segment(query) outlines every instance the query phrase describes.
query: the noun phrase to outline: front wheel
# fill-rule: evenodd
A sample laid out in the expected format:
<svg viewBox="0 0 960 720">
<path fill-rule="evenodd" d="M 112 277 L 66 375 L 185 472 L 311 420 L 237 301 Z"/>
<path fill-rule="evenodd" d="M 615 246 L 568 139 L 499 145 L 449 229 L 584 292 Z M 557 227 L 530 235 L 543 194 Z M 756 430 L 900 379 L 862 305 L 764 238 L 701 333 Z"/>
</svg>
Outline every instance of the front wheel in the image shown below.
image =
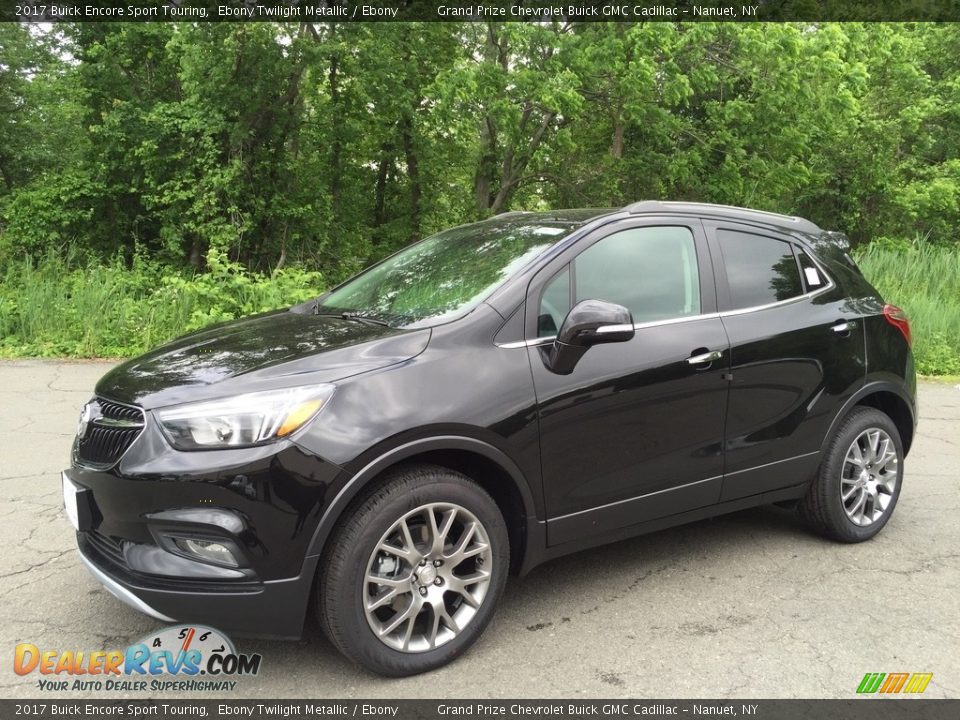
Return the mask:
<svg viewBox="0 0 960 720">
<path fill-rule="evenodd" d="M 899 431 L 889 416 L 874 408 L 856 407 L 842 423 L 839 430 L 828 446 L 817 476 L 799 507 L 802 516 L 815 528 L 831 538 L 845 542 L 860 542 L 872 538 L 886 525 L 895 509 L 902 485 L 904 451 Z"/>
<path fill-rule="evenodd" d="M 510 552 L 507 531 L 497 505 L 483 489 L 459 473 L 435 466 L 415 466 L 396 472 L 343 519 L 329 545 L 317 581 L 319 621 L 328 637 L 346 656 L 370 670 L 388 676 L 406 676 L 438 668 L 459 656 L 477 639 L 489 621 L 504 586 L 509 567 Z"/>
</svg>

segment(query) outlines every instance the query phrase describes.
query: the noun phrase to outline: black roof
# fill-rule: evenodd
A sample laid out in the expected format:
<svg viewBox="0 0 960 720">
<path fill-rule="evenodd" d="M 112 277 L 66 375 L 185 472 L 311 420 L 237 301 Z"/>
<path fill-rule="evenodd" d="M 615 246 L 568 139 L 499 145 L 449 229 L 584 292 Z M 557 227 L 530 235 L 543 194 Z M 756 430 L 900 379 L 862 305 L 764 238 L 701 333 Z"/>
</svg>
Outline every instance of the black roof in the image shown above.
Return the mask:
<svg viewBox="0 0 960 720">
<path fill-rule="evenodd" d="M 626 206 L 623 210 L 632 214 L 652 214 L 687 213 L 699 215 L 703 217 L 713 217 L 746 220 L 754 222 L 785 227 L 809 234 L 818 234 L 823 231 L 815 223 L 800 217 L 740 207 L 715 204 L 678 201 L 642 201 Z"/>
<path fill-rule="evenodd" d="M 608 208 L 565 209 L 540 212 L 517 211 L 504 213 L 490 218 L 486 222 L 499 223 L 531 221 L 575 225 L 582 225 L 595 218 L 622 212 L 633 214 L 691 214 L 703 217 L 723 218 L 741 220 L 785 228 L 812 235 L 818 235 L 823 232 L 815 223 L 799 217 L 765 211 L 726 205 L 680 201 L 667 201 L 647 200 L 631 204 L 621 209 Z"/>
<path fill-rule="evenodd" d="M 539 222 L 581 225 L 595 218 L 618 212 L 617 208 L 584 208 L 582 209 L 562 209 L 546 211 L 510 211 L 493 216 L 484 222 L 491 222 L 534 221 Z"/>
</svg>

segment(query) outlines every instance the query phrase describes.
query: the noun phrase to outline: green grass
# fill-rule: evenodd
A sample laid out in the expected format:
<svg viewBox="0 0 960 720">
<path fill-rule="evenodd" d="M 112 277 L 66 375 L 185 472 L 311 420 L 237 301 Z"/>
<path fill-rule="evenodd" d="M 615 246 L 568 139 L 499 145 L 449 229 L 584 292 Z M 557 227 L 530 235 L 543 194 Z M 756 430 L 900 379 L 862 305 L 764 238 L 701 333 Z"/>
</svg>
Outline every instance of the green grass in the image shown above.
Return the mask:
<svg viewBox="0 0 960 720">
<path fill-rule="evenodd" d="M 84 263 L 52 253 L 38 262 L 23 260 L 10 263 L 0 273 L 0 357 L 122 357 L 136 355 L 164 341 L 207 324 L 293 304 L 321 293 L 326 283 L 320 274 L 293 268 L 268 276 L 251 273 L 222 258 L 212 257 L 210 271 L 200 274 L 176 271 L 144 258 L 135 259 L 131 268 L 123 263 Z M 876 242 L 856 254 L 862 271 L 888 301 L 904 308 L 910 315 L 918 373 L 931 376 L 960 375 L 960 246 Z"/>
<path fill-rule="evenodd" d="M 136 258 L 131 268 L 118 261 L 107 265 L 78 263 L 52 254 L 37 262 L 26 260 L 11 263 L 0 277 L 0 357 L 130 357 L 175 337 L 208 324 L 295 304 L 320 294 L 325 286 L 319 273 L 294 269 L 281 271 L 271 276 L 249 273 L 240 266 L 213 257 L 209 273 L 178 272 L 142 258 Z"/>
<path fill-rule="evenodd" d="M 937 246 L 916 241 L 912 244 L 872 244 L 857 254 L 857 261 L 866 277 L 881 293 L 885 301 L 902 307 L 910 318 L 913 340 L 913 346 L 918 372 L 925 375 L 960 375 L 960 246 Z"/>
</svg>

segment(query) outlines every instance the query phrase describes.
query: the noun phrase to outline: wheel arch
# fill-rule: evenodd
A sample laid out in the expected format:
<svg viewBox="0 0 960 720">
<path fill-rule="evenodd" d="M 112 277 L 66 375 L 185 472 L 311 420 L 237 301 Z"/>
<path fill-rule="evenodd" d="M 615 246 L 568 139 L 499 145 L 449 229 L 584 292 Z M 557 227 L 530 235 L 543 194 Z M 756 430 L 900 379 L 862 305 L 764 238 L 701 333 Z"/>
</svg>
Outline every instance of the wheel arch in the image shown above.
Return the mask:
<svg viewBox="0 0 960 720">
<path fill-rule="evenodd" d="M 891 382 L 885 381 L 874 381 L 866 384 L 846 402 L 831 424 L 821 444 L 821 451 L 823 451 L 843 420 L 855 406 L 873 407 L 887 414 L 897 427 L 903 443 L 905 455 L 910 451 L 915 431 L 915 407 L 912 399 L 905 389 Z"/>
<path fill-rule="evenodd" d="M 486 442 L 471 437 L 449 435 L 415 440 L 389 450 L 367 464 L 345 483 L 325 510 L 314 532 L 307 554 L 308 560 L 320 555 L 339 520 L 361 494 L 373 487 L 393 468 L 414 463 L 437 465 L 463 474 L 475 481 L 491 495 L 504 517 L 511 545 L 511 570 L 518 572 L 531 550 L 530 544 L 538 526 L 534 497 L 525 476 L 515 462 L 501 450 Z"/>
</svg>

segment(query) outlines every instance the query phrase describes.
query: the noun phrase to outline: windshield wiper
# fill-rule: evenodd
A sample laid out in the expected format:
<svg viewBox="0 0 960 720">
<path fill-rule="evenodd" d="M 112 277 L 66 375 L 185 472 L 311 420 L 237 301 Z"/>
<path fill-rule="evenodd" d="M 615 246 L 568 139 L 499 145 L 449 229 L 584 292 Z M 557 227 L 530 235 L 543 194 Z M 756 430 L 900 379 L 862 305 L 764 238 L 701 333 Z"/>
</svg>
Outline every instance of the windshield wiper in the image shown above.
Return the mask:
<svg viewBox="0 0 960 720">
<path fill-rule="evenodd" d="M 356 313 L 346 312 L 319 312 L 319 308 L 315 314 L 322 317 L 336 317 L 341 319 L 348 320 L 386 327 L 390 327 L 389 323 L 385 321 Z"/>
</svg>

